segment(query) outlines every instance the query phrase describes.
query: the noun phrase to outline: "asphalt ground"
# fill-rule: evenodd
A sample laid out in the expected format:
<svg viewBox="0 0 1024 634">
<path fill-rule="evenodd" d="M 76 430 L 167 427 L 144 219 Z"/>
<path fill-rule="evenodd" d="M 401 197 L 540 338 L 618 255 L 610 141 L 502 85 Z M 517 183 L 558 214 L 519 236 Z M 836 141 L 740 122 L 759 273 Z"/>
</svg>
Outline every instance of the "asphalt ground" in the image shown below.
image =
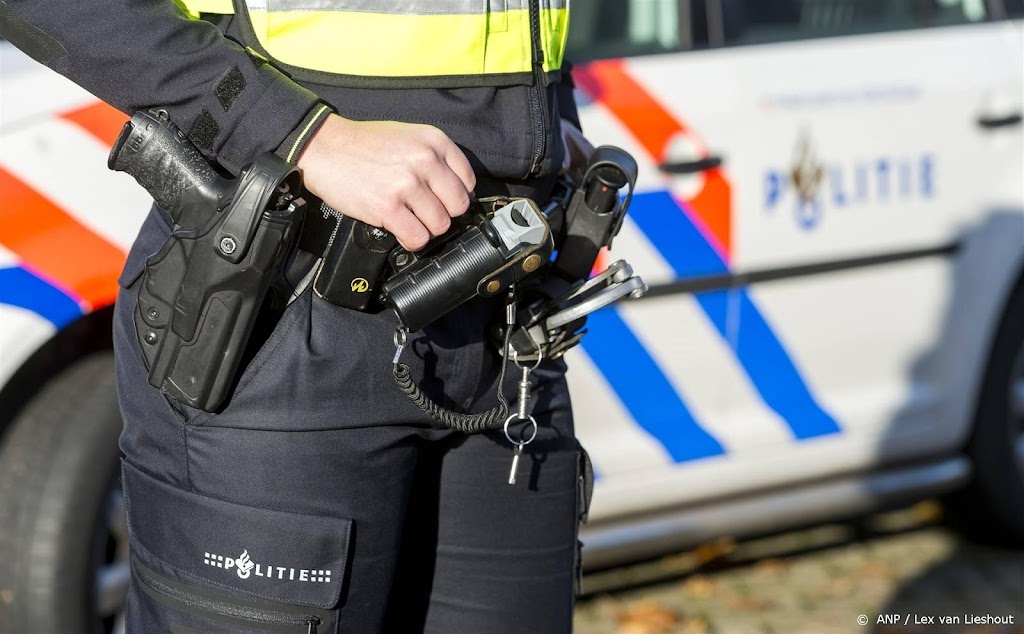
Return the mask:
<svg viewBox="0 0 1024 634">
<path fill-rule="evenodd" d="M 737 543 L 727 538 L 654 561 L 590 574 L 584 580 L 584 595 L 576 605 L 575 632 L 583 634 L 1024 634 L 1024 552 L 970 542 L 943 524 L 938 503 L 926 502 L 909 509 L 875 516 L 850 524 L 830 525 Z"/>
</svg>

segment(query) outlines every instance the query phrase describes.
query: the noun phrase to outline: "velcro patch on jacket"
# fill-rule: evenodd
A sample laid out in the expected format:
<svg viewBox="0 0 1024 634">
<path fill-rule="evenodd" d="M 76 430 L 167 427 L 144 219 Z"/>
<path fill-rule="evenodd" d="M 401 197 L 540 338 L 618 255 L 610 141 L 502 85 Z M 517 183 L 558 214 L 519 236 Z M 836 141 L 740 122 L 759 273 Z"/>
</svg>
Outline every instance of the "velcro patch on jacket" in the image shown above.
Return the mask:
<svg viewBox="0 0 1024 634">
<path fill-rule="evenodd" d="M 199 148 L 211 151 L 219 134 L 219 126 L 209 110 L 204 108 L 189 130 L 188 135 L 189 139 Z"/>
<path fill-rule="evenodd" d="M 231 107 L 237 98 L 245 88 L 247 83 L 243 74 L 237 66 L 234 66 L 221 77 L 215 86 L 214 93 L 225 112 L 229 111 Z"/>
</svg>

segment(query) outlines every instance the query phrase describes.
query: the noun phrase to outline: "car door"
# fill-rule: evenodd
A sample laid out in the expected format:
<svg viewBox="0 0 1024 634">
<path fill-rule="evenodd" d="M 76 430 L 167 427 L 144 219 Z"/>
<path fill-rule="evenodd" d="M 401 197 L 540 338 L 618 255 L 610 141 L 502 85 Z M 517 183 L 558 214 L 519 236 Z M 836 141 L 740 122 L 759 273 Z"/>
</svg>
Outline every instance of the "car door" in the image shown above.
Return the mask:
<svg viewBox="0 0 1024 634">
<path fill-rule="evenodd" d="M 585 131 L 598 142 L 620 144 L 639 158 L 641 178 L 627 224 L 612 249 L 612 257 L 625 257 L 653 285 L 649 298 L 596 315 L 570 375 L 581 436 L 600 472 L 595 517 L 648 510 L 868 469 L 884 463 L 952 450 L 966 433 L 970 396 L 982 365 L 987 323 L 994 319 L 1009 277 L 1006 262 L 1019 259 L 1019 138 L 988 126 L 1019 109 L 1020 83 L 1012 53 L 1013 28 L 990 20 L 989 6 L 979 1 L 771 0 L 713 0 L 704 2 L 597 2 L 570 27 L 577 56 L 597 58 L 575 70 Z"/>
<path fill-rule="evenodd" d="M 746 414 L 753 409 L 774 423 L 762 426 L 767 437 L 783 443 L 787 435 L 775 414 L 764 408 L 736 349 L 742 293 L 729 287 L 732 241 L 731 218 L 735 184 L 719 153 L 743 144 L 735 108 L 742 94 L 734 76 L 727 72 L 730 53 L 706 51 L 708 22 L 702 3 L 670 0 L 611 0 L 575 4 L 570 34 L 570 56 L 578 62 L 574 73 L 584 130 L 595 143 L 620 145 L 637 157 L 641 174 L 627 219 L 611 250 L 611 259 L 626 258 L 653 288 L 647 298 L 592 315 L 583 345 L 570 356 L 570 379 L 579 433 L 597 468 L 594 520 L 730 493 L 751 478 L 725 479 L 726 473 L 743 474 L 742 456 L 755 450 L 763 439 L 751 434 Z"/>
<path fill-rule="evenodd" d="M 736 272 L 756 281 L 747 290 L 760 318 L 774 330 L 812 400 L 782 413 L 798 438 L 814 442 L 778 448 L 779 459 L 800 462 L 822 475 L 952 450 L 963 439 L 970 416 L 969 406 L 984 360 L 990 323 L 997 317 L 1021 249 L 1020 131 L 1021 87 L 1020 52 L 1010 23 L 992 20 L 991 6 L 979 0 L 889 0 L 720 0 L 724 43 L 738 53 L 732 70 L 745 91 L 739 116 L 746 131 L 745 147 L 729 165 L 741 185 L 735 212 Z M 833 434 L 801 434 L 801 428 L 824 413 L 835 424 Z M 742 314 L 741 329 L 751 334 L 752 309 Z"/>
</svg>

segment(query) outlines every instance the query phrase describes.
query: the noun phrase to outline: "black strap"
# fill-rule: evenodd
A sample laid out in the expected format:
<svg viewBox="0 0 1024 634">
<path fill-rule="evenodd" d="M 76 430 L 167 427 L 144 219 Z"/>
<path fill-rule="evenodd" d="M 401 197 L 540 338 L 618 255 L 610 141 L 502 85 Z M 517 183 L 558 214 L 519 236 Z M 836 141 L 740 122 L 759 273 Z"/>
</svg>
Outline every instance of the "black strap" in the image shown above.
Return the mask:
<svg viewBox="0 0 1024 634">
<path fill-rule="evenodd" d="M 504 383 L 508 364 L 507 355 L 513 329 L 511 324 L 506 325 L 502 351 L 504 356 L 498 378 L 497 389 L 498 405 L 486 411 L 474 414 L 453 411 L 438 404 L 427 396 L 411 377 L 409 367 L 396 359 L 393 368 L 393 375 L 400 390 L 418 407 L 436 421 L 449 428 L 466 434 L 477 433 L 500 427 L 505 421 L 510 409 L 504 393 Z"/>
</svg>

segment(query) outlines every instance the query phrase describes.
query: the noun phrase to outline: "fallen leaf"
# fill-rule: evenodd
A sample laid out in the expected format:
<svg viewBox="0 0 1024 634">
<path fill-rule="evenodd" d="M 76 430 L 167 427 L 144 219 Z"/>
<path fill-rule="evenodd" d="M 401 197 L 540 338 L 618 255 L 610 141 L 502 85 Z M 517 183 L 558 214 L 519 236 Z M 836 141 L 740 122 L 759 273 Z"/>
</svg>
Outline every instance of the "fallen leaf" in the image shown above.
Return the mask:
<svg viewBox="0 0 1024 634">
<path fill-rule="evenodd" d="M 653 601 L 642 601 L 618 610 L 616 616 L 619 623 L 617 634 L 669 634 L 673 628 L 682 621 L 682 617 L 679 613 Z"/>
<path fill-rule="evenodd" d="M 697 565 L 700 566 L 725 557 L 733 553 L 735 549 L 735 540 L 730 537 L 723 537 L 714 541 L 703 544 L 699 546 L 692 552 Z"/>
<path fill-rule="evenodd" d="M 681 634 L 707 634 L 710 630 L 710 625 L 708 621 L 699 617 L 693 617 L 685 620 L 685 621 L 681 629 Z"/>
<path fill-rule="evenodd" d="M 763 574 L 780 574 L 789 570 L 789 563 L 781 559 L 775 558 L 760 560 L 755 567 L 757 571 Z"/>
<path fill-rule="evenodd" d="M 855 575 L 859 577 L 863 577 L 883 579 L 887 579 L 893 574 L 889 563 L 882 561 L 871 561 L 862 565 L 856 570 Z"/>
<path fill-rule="evenodd" d="M 934 500 L 928 500 L 916 504 L 911 510 L 914 517 L 921 522 L 926 523 L 935 523 L 941 520 L 943 516 L 943 509 L 940 503 Z"/>
<path fill-rule="evenodd" d="M 695 575 L 686 580 L 683 584 L 683 590 L 692 595 L 703 598 L 708 598 L 714 595 L 717 589 L 717 583 L 705 576 L 701 575 Z"/>
<path fill-rule="evenodd" d="M 760 599 L 746 595 L 734 594 L 726 597 L 725 602 L 729 607 L 738 610 L 754 612 L 772 608 L 775 604 L 771 601 L 766 599 Z"/>
</svg>

